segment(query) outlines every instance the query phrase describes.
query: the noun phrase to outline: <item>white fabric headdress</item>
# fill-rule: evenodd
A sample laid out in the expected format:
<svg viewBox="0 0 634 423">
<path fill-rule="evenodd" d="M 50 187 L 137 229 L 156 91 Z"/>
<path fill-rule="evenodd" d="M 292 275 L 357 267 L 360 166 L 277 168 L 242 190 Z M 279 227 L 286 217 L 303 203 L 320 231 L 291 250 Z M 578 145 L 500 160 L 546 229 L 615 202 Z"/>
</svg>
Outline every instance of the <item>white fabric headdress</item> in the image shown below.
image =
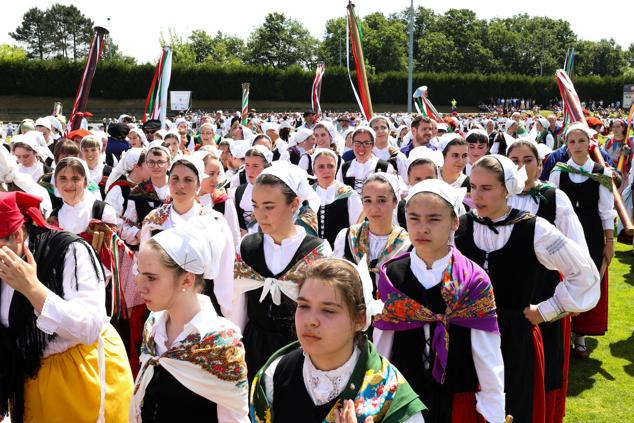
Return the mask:
<svg viewBox="0 0 634 423">
<path fill-rule="evenodd" d="M 407 165 L 408 169 L 416 160 L 421 159 L 427 159 L 433 162 L 437 166 L 438 170 L 442 167 L 444 163 L 444 159 L 441 151 L 435 151 L 428 148 L 424 146 L 420 146 L 412 149 L 409 156 L 407 161 Z"/>
<path fill-rule="evenodd" d="M 195 167 L 199 182 L 202 182 L 203 179 L 207 177 L 204 171 L 204 162 L 199 158 L 195 156 L 189 155 L 184 155 L 182 156 L 178 156 L 172 163 L 170 167 L 170 173 L 175 165 L 179 162 L 187 162 L 191 164 Z"/>
<path fill-rule="evenodd" d="M 465 139 L 467 139 L 470 135 L 475 134 L 480 134 L 488 138 L 489 136 L 489 134 L 483 129 L 476 128 L 476 129 L 469 130 L 465 136 Z"/>
<path fill-rule="evenodd" d="M 303 142 L 312 135 L 313 135 L 313 130 L 304 127 L 300 127 L 293 137 L 291 138 L 289 142 L 289 146 L 293 146 L 299 144 Z"/>
<path fill-rule="evenodd" d="M 133 127 L 135 128 L 131 128 L 128 134 L 129 136 L 129 133 L 134 133 L 139 137 L 141 141 L 143 146 L 146 147 L 148 144 L 147 138 L 144 132 L 139 128 Z"/>
<path fill-rule="evenodd" d="M 565 137 L 567 140 L 567 138 L 571 132 L 575 130 L 579 130 L 585 133 L 589 138 L 590 140 L 597 132 L 594 130 L 589 128 L 587 124 L 585 124 L 582 122 L 575 122 L 568 126 L 568 127 L 565 133 Z"/>
<path fill-rule="evenodd" d="M 152 149 L 159 149 L 166 153 L 168 159 L 171 158 L 171 154 L 169 149 L 163 145 L 163 141 L 161 140 L 154 140 L 148 144 L 148 151 Z"/>
<path fill-rule="evenodd" d="M 511 160 L 505 156 L 497 154 L 489 155 L 489 157 L 495 158 L 502 166 L 504 174 L 504 184 L 510 196 L 511 195 L 516 195 L 522 193 L 527 179 L 526 170 L 524 166 L 519 170 L 515 164 Z"/>
<path fill-rule="evenodd" d="M 122 176 L 126 176 L 133 170 L 135 165 L 137 165 L 142 153 L 145 151 L 143 148 L 132 148 L 122 153 L 121 158 L 117 164 L 113 169 L 108 178 L 105 187 L 105 191 L 108 192 L 112 184 L 116 181 Z"/>
<path fill-rule="evenodd" d="M 272 130 L 278 132 L 279 132 L 280 126 L 278 123 L 270 122 L 264 122 L 261 124 L 261 128 L 265 135 L 268 130 Z"/>
<path fill-rule="evenodd" d="M 312 210 L 318 212 L 321 202 L 319 197 L 309 184 L 307 179 L 308 175 L 303 169 L 286 161 L 275 161 L 271 166 L 263 170 L 260 175 L 268 174 L 276 177 L 283 181 L 299 198 L 300 202 L 307 201 Z"/>
<path fill-rule="evenodd" d="M 463 138 L 459 135 L 461 134 L 453 133 L 447 133 L 439 137 L 438 150 L 442 153 L 450 142 L 457 139 Z"/>
<path fill-rule="evenodd" d="M 406 199 L 406 203 L 410 201 L 415 195 L 425 192 L 433 193 L 444 199 L 452 208 L 457 216 L 461 215 L 463 208 L 463 201 L 467 191 L 466 188 L 455 188 L 443 181 L 438 179 L 429 179 L 418 182 L 410 189 Z"/>
<path fill-rule="evenodd" d="M 167 229 L 157 234 L 153 238 L 181 268 L 196 275 L 203 275 L 205 279 L 213 279 L 219 274 L 220 260 L 223 246 L 218 235 L 222 231 L 215 219 L 208 216 L 196 216 L 188 221 L 186 225 L 181 225 Z"/>
<path fill-rule="evenodd" d="M 266 163 L 271 163 L 273 159 L 273 154 L 269 149 L 262 145 L 256 145 L 251 147 L 250 147 L 245 154 L 252 150 L 255 150 L 259 152 L 264 156 Z"/>
<path fill-rule="evenodd" d="M 401 197 L 401 185 L 399 177 L 395 175 L 390 174 L 383 172 L 377 172 L 375 173 L 371 173 L 368 177 L 378 178 L 388 182 L 397 200 L 400 201 Z"/>
<path fill-rule="evenodd" d="M 335 160 L 335 164 L 338 160 L 338 156 L 333 150 L 326 148 L 316 148 L 311 156 L 311 161 L 313 164 L 313 168 L 316 158 L 320 155 L 328 155 L 334 158 Z"/>
<path fill-rule="evenodd" d="M 372 142 L 375 142 L 376 138 L 376 132 L 369 126 L 366 125 L 362 125 L 358 127 L 353 131 L 352 139 L 354 140 L 355 135 L 359 132 L 366 132 L 370 133 L 372 138 Z"/>
<path fill-rule="evenodd" d="M 244 159 L 245 155 L 247 151 L 251 146 L 250 142 L 245 140 L 233 140 L 229 145 L 230 152 L 233 157 L 240 159 Z"/>
</svg>

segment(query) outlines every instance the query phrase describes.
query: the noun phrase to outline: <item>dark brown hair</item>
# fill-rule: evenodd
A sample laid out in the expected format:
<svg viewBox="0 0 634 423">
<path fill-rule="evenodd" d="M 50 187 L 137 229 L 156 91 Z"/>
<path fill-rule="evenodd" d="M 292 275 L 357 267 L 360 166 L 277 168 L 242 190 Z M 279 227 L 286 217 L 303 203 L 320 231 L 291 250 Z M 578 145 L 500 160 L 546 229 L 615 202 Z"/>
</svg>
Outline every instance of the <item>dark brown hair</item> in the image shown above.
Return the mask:
<svg viewBox="0 0 634 423">
<path fill-rule="evenodd" d="M 60 156 L 64 155 L 67 156 L 72 156 L 77 157 L 80 152 L 79 147 L 77 143 L 69 139 L 64 139 L 57 142 L 54 147 L 53 152 L 55 163 L 58 163 Z"/>
<path fill-rule="evenodd" d="M 468 144 L 466 140 L 464 138 L 460 137 L 452 140 L 446 145 L 442 152 L 444 158 L 445 156 L 446 158 L 446 154 L 448 154 L 450 148 L 457 145 L 460 146 L 467 146 Z"/>
<path fill-rule="evenodd" d="M 54 173 L 54 179 L 64 168 L 72 168 L 73 172 L 81 175 L 84 177 L 86 183 L 88 183 L 88 176 L 85 171 L 84 165 L 82 163 L 79 158 L 73 157 L 66 157 L 58 162 L 55 168 Z"/>
<path fill-rule="evenodd" d="M 474 168 L 482 168 L 490 171 L 496 174 L 496 179 L 505 187 L 504 174 L 504 170 L 500 162 L 496 158 L 489 156 L 483 156 L 474 163 L 472 170 L 472 172 Z"/>
<path fill-rule="evenodd" d="M 432 124 L 432 120 L 429 117 L 421 115 L 417 115 L 414 119 L 411 124 L 411 128 L 418 128 L 422 122 Z"/>
</svg>

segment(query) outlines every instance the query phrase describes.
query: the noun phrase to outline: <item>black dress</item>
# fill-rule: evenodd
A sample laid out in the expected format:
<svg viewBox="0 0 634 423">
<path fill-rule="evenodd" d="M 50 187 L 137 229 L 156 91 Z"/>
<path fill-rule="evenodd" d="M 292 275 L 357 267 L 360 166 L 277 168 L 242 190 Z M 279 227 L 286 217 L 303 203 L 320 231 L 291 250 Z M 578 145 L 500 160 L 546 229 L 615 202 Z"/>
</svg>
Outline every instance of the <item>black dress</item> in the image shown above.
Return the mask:
<svg viewBox="0 0 634 423">
<path fill-rule="evenodd" d="M 281 305 L 275 305 L 268 294 L 261 303 L 260 298 L 263 288 L 259 288 L 245 293 L 248 320 L 243 333 L 243 342 L 245 347 L 249 381 L 251 382 L 256 373 L 266 362 L 273 353 L 296 339 L 294 316 L 296 305 L 295 301 L 282 294 Z M 325 241 L 314 236 L 306 235 L 293 257 L 284 270 L 275 276 L 267 267 L 264 255 L 264 238 L 262 233 L 254 233 L 243 237 L 240 247 L 240 255 L 243 261 L 261 276 L 279 279 L 283 276 L 299 261 Z"/>
</svg>

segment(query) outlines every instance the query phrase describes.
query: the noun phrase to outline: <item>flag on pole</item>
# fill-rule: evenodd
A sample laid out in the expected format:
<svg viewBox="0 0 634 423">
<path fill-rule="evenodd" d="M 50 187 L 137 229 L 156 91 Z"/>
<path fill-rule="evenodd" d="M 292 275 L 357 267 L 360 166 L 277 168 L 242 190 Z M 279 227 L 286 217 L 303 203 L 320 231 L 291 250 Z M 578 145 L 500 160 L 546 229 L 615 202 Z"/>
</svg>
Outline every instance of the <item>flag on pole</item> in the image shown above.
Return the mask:
<svg viewBox="0 0 634 423">
<path fill-rule="evenodd" d="M 363 36 L 362 26 L 355 11 L 354 4 L 350 1 L 347 7 L 346 36 L 346 61 L 348 73 L 354 94 L 360 109 L 366 120 L 370 120 L 373 115 L 372 102 L 367 77 L 362 46 Z M 350 59 L 349 48 L 351 47 L 355 66 L 358 91 L 353 82 L 350 70 Z"/>
<path fill-rule="evenodd" d="M 325 65 L 321 62 L 317 67 L 315 77 L 312 85 L 311 92 L 311 105 L 312 109 L 316 114 L 317 119 L 321 113 L 320 100 L 321 91 L 322 83 L 323 76 L 325 72 Z"/>
<path fill-rule="evenodd" d="M 162 127 L 164 127 L 166 118 L 169 85 L 171 77 L 172 61 L 172 51 L 170 46 L 164 46 L 155 71 L 148 95 L 146 99 L 143 121 L 145 122 L 149 119 L 157 119 L 161 121 Z"/>
<path fill-rule="evenodd" d="M 109 32 L 104 28 L 98 26 L 94 28 L 95 32 L 88 54 L 87 59 L 77 91 L 72 110 L 67 126 L 67 132 L 74 130 L 79 129 L 81 124 L 82 118 L 86 113 L 87 103 L 96 67 L 102 52 L 104 44 L 104 39 Z"/>
<path fill-rule="evenodd" d="M 249 93 L 250 83 L 242 83 L 242 110 L 241 115 L 242 121 L 242 125 L 246 125 L 248 120 L 248 103 Z"/>
<path fill-rule="evenodd" d="M 418 113 L 428 117 L 439 123 L 442 122 L 442 118 L 431 102 L 428 97 L 428 86 L 422 86 L 417 88 L 413 95 L 414 103 Z"/>
<path fill-rule="evenodd" d="M 563 70 L 567 75 L 571 82 L 574 75 L 574 47 L 570 47 L 567 51 L 564 62 Z M 564 143 L 563 137 L 568 126 L 572 123 L 570 117 L 567 112 L 564 106 L 564 114 L 563 119 L 564 121 L 562 126 L 557 134 L 555 147 L 557 148 Z M 572 82 L 569 83 L 572 84 Z"/>
</svg>

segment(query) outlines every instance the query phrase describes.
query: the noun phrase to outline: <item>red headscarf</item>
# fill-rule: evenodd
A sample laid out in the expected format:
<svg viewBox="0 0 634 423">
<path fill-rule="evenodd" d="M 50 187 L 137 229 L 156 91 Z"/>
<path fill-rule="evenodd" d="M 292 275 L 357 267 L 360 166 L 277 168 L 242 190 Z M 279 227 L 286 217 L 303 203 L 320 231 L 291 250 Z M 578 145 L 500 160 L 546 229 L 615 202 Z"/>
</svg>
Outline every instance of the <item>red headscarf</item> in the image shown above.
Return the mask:
<svg viewBox="0 0 634 423">
<path fill-rule="evenodd" d="M 38 197 L 22 192 L 0 192 L 0 238 L 6 238 L 17 231 L 25 221 L 29 220 L 38 226 L 53 229 L 60 229 L 48 224 L 42 214 L 39 207 L 42 200 Z"/>
</svg>

